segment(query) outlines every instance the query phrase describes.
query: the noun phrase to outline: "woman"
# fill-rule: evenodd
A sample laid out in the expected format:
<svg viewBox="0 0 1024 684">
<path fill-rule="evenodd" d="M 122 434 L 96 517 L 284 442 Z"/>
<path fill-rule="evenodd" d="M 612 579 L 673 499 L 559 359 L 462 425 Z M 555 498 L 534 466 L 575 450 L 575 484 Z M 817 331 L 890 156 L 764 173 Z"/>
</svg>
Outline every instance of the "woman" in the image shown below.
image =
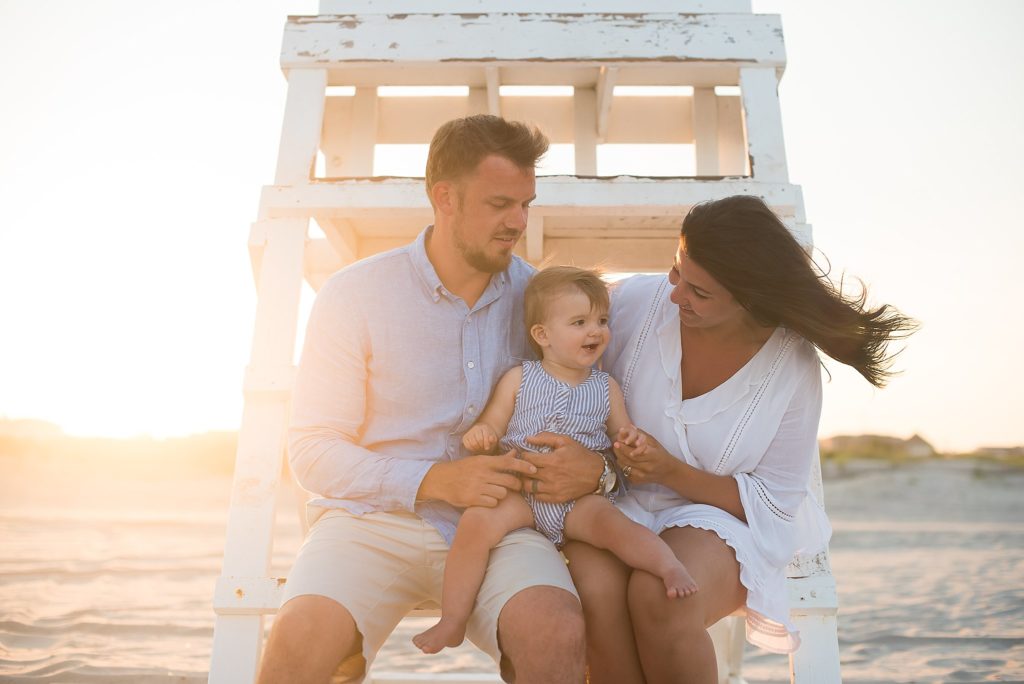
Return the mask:
<svg viewBox="0 0 1024 684">
<path fill-rule="evenodd" d="M 759 198 L 735 196 L 695 206 L 685 219 L 673 267 L 668 276 L 635 276 L 617 287 L 610 316 L 617 333 L 602 360 L 623 387 L 630 416 L 650 434 L 647 455 L 634 457 L 625 443 L 615 449 L 631 491 L 618 502 L 623 512 L 662 536 L 698 582 L 695 596 L 667 601 L 659 579 L 629 568 L 606 553 L 576 542 L 567 548 L 571 571 L 585 608 L 591 682 L 717 682 L 715 652 L 706 628 L 741 607 L 746 609 L 749 641 L 774 652 L 793 652 L 800 642 L 790 623 L 784 569 L 795 553 L 814 553 L 826 545 L 831 531 L 823 509 L 808 489 L 810 468 L 817 455 L 817 432 L 821 403 L 819 350 L 859 371 L 871 384 L 881 387 L 890 374 L 887 342 L 911 333 L 915 323 L 890 307 L 865 308 L 866 296 L 847 298 L 820 272 L 782 223 Z"/>
</svg>

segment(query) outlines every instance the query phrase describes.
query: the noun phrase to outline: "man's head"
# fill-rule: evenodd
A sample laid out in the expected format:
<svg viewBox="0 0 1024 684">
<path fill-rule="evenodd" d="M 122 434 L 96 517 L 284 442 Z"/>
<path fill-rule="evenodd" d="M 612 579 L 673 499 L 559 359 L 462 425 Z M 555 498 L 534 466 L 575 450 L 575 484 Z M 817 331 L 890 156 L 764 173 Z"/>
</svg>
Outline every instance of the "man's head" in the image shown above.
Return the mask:
<svg viewBox="0 0 1024 684">
<path fill-rule="evenodd" d="M 547 137 L 536 128 L 532 128 L 521 122 L 511 121 L 492 115 L 475 115 L 449 121 L 441 126 L 435 133 L 429 147 L 425 176 L 427 194 L 433 206 L 432 188 L 440 181 L 458 182 L 474 172 L 485 158 L 492 155 L 505 158 L 518 167 L 533 169 L 550 146 Z"/>
<path fill-rule="evenodd" d="M 510 122 L 495 116 L 480 115 L 449 121 L 437 131 L 431 144 L 426 171 L 427 192 L 435 212 L 435 230 L 444 241 L 454 247 L 460 259 L 473 270 L 484 273 L 495 273 L 507 268 L 512 257 L 512 250 L 526 228 L 528 209 L 535 196 L 535 165 L 548 148 L 547 138 L 538 130 L 517 122 Z"/>
</svg>

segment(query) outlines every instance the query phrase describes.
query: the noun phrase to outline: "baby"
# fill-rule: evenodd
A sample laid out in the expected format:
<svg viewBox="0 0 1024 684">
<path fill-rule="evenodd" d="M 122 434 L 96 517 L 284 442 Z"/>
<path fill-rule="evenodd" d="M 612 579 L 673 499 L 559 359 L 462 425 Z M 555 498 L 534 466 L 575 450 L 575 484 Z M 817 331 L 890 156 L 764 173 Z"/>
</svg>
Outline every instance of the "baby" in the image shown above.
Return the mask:
<svg viewBox="0 0 1024 684">
<path fill-rule="evenodd" d="M 610 333 L 608 325 L 609 298 L 606 286 L 596 273 L 573 267 L 551 267 L 536 274 L 525 291 L 525 320 L 531 344 L 541 361 L 528 361 L 508 371 L 500 380 L 479 420 L 464 434 L 463 445 L 476 453 L 490 452 L 500 443 L 503 450 L 534 449 L 524 439 L 544 431 L 568 435 L 589 449 L 600 451 L 609 448 L 613 439 L 631 446 L 640 454 L 645 447 L 643 436 L 629 420 L 620 387 L 608 374 L 593 368 L 608 344 Z M 522 496 L 510 495 L 493 508 L 471 507 L 463 513 L 445 566 L 440 622 L 412 638 L 415 645 L 428 654 L 461 644 L 485 572 L 490 550 L 510 531 L 533 526 L 561 549 L 567 537 L 609 550 L 626 564 L 662 578 L 669 598 L 686 597 L 697 590 L 697 585 L 672 551 L 655 533 L 625 517 L 606 497 L 594 493 L 564 504 L 538 501 L 527 490 Z"/>
</svg>

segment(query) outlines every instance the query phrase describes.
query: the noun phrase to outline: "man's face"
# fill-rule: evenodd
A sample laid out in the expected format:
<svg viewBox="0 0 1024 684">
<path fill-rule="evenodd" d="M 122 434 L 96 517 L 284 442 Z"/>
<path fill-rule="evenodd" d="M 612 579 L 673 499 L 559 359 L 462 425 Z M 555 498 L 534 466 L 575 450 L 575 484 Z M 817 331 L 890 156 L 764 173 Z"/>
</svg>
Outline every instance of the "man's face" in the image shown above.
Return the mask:
<svg viewBox="0 0 1024 684">
<path fill-rule="evenodd" d="M 512 257 L 512 251 L 526 228 L 529 206 L 536 196 L 535 172 L 533 168 L 521 168 L 504 157 L 490 155 L 482 160 L 474 172 L 454 184 L 457 200 L 452 224 L 454 243 L 463 259 L 476 270 L 487 273 L 497 273 L 508 267 Z"/>
</svg>

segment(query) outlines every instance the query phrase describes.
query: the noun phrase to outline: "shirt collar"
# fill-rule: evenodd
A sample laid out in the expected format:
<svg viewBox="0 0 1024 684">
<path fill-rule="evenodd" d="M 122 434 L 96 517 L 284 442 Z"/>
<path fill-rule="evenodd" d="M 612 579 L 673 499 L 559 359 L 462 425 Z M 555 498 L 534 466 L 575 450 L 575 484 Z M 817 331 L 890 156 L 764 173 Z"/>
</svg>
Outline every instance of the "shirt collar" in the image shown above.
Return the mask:
<svg viewBox="0 0 1024 684">
<path fill-rule="evenodd" d="M 442 296 L 453 297 L 444 286 L 426 252 L 426 243 L 435 226 L 429 225 L 420 233 L 410 247 L 410 256 L 413 267 L 427 291 L 436 303 Z M 510 281 L 507 269 L 492 276 L 487 287 L 474 308 L 478 309 L 495 300 L 506 288 Z"/>
</svg>

